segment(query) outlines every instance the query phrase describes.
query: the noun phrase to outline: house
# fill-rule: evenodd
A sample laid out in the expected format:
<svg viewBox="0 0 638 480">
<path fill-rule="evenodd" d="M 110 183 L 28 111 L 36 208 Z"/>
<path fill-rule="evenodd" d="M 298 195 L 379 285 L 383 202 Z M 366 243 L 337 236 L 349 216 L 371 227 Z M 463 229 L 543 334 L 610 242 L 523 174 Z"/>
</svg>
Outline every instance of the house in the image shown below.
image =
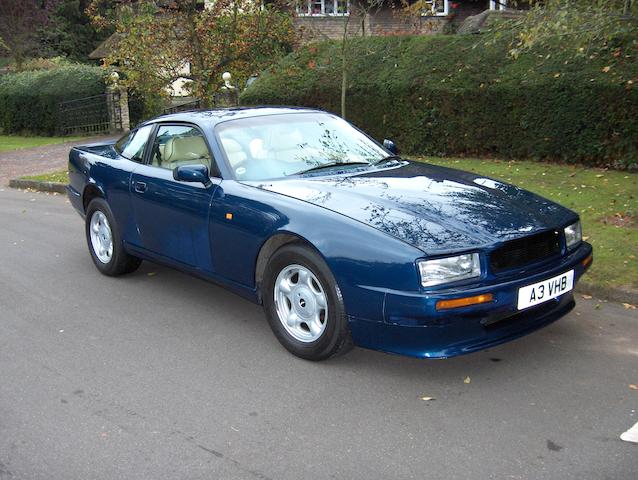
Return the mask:
<svg viewBox="0 0 638 480">
<path fill-rule="evenodd" d="M 482 24 L 490 12 L 510 13 L 513 4 L 530 3 L 525 0 L 291 0 L 289 7 L 293 12 L 295 25 L 299 32 L 302 42 L 342 38 L 346 28 L 349 35 L 386 35 L 433 34 L 451 31 L 469 16 L 476 16 Z M 90 53 L 89 58 L 98 60 L 107 57 L 117 43 L 119 34 L 115 33 Z M 181 97 L 189 95 L 187 78 L 179 78 L 166 87 L 172 97 Z M 214 0 L 204 0 L 199 3 L 199 9 L 210 8 Z M 190 65 L 186 61 L 181 68 L 181 75 L 188 76 L 190 72 Z M 405 8 L 406 1 L 415 6 L 415 2 L 419 2 L 417 8 Z M 160 3 L 167 0 L 156 0 Z M 270 0 L 260 0 L 266 3 Z"/>
<path fill-rule="evenodd" d="M 517 9 L 522 2 L 514 0 L 420 0 L 419 4 L 422 9 L 419 13 L 405 7 L 405 2 L 398 0 L 385 1 L 371 7 L 370 0 L 363 0 L 369 2 L 363 7 L 367 10 L 366 15 L 357 14 L 357 4 L 350 0 L 299 0 L 295 8 L 296 15 L 294 21 L 299 30 L 304 41 L 341 38 L 346 27 L 351 35 L 382 35 L 435 34 L 453 30 L 449 27 L 458 25 L 469 16 L 473 16 L 485 11 L 503 12 L 511 10 L 515 1 Z M 356 21 L 352 21 L 351 14 L 356 17 Z M 407 0 L 413 4 L 415 0 Z"/>
</svg>

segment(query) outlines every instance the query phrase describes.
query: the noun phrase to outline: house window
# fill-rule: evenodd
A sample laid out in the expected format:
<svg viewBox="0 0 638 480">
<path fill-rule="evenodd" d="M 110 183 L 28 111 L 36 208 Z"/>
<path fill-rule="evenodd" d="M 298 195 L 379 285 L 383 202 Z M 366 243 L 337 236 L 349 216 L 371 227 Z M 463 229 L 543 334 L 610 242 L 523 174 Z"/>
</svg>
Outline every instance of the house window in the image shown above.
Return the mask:
<svg viewBox="0 0 638 480">
<path fill-rule="evenodd" d="M 296 11 L 299 16 L 342 16 L 349 15 L 349 0 L 300 0 L 297 4 Z"/>
<path fill-rule="evenodd" d="M 506 0 L 490 0 L 490 10 L 498 10 L 502 11 L 507 9 L 507 5 L 508 1 Z"/>
<path fill-rule="evenodd" d="M 426 8 L 422 15 L 425 16 L 447 16 L 449 13 L 449 0 L 425 0 Z"/>
</svg>

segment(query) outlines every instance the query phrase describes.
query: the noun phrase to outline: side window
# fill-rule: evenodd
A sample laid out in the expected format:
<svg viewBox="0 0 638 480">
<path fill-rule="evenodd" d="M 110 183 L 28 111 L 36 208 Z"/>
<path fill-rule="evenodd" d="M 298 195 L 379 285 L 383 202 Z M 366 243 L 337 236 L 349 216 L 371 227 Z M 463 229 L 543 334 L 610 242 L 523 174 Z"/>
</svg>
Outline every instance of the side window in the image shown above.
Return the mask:
<svg viewBox="0 0 638 480">
<path fill-rule="evenodd" d="M 133 161 L 140 162 L 143 160 L 144 149 L 154 125 L 148 125 L 130 133 L 129 135 L 122 138 L 116 143 L 115 147 L 119 154 L 128 159 Z"/>
<path fill-rule="evenodd" d="M 212 158 L 202 133 L 196 128 L 191 126 L 177 125 L 159 126 L 151 154 L 151 164 L 154 166 L 171 170 L 182 165 L 191 165 L 202 164 L 207 166 L 210 171 L 212 164 Z"/>
</svg>

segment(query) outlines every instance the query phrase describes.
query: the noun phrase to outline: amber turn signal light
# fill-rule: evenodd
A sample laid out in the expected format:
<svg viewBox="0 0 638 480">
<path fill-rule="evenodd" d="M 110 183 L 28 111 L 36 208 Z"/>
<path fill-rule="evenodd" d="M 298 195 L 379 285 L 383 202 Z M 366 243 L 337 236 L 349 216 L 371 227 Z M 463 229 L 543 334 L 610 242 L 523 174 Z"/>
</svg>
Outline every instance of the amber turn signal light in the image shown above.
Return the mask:
<svg viewBox="0 0 638 480">
<path fill-rule="evenodd" d="M 460 298 L 449 300 L 443 300 L 437 301 L 436 305 L 436 309 L 440 310 L 456 308 L 485 303 L 493 301 L 493 295 L 490 293 L 469 297 Z"/>
<path fill-rule="evenodd" d="M 593 257 L 594 256 L 590 255 L 589 256 L 585 258 L 582 262 L 583 267 L 586 268 L 592 263 Z"/>
</svg>

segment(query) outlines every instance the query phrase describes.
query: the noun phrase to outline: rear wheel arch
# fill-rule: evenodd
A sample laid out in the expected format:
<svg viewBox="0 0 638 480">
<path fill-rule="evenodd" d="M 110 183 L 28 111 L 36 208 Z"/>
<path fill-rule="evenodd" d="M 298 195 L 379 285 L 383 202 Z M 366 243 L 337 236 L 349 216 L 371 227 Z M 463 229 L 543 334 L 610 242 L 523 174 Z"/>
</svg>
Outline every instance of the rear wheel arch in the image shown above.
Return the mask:
<svg viewBox="0 0 638 480">
<path fill-rule="evenodd" d="M 96 198 L 105 198 L 103 191 L 94 184 L 88 184 L 84 189 L 82 195 L 84 211 L 86 213 L 89 205 L 92 200 Z"/>
</svg>

